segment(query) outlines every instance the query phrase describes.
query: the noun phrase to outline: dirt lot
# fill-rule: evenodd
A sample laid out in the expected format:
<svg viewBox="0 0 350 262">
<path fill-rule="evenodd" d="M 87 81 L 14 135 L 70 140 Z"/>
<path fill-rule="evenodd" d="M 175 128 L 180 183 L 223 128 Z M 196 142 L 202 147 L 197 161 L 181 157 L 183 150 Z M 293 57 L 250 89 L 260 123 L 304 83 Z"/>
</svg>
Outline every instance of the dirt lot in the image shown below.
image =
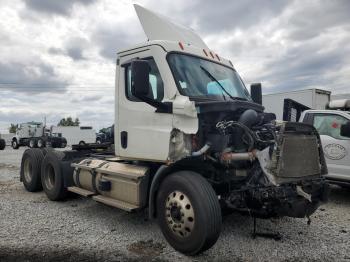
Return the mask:
<svg viewBox="0 0 350 262">
<path fill-rule="evenodd" d="M 35 193 L 26 192 L 19 180 L 20 159 L 24 149 L 16 150 L 8 148 L 0 153 L 0 261 L 93 261 L 97 260 L 120 261 L 179 261 L 319 261 L 350 261 L 350 190 L 336 187 L 332 187 L 330 201 L 319 209 L 312 217 L 312 223 L 308 227 L 306 219 L 297 219 L 285 218 L 278 220 L 258 220 L 259 229 L 270 232 L 279 232 L 283 235 L 281 241 L 259 238 L 253 240 L 251 236 L 252 226 L 252 221 L 250 217 L 234 214 L 224 218 L 221 236 L 215 246 L 208 251 L 197 257 L 186 257 L 173 250 L 165 241 L 156 223 L 151 221 L 147 221 L 143 212 L 130 214 L 80 197 L 75 197 L 63 202 L 52 202 L 48 200 L 43 192 Z"/>
</svg>

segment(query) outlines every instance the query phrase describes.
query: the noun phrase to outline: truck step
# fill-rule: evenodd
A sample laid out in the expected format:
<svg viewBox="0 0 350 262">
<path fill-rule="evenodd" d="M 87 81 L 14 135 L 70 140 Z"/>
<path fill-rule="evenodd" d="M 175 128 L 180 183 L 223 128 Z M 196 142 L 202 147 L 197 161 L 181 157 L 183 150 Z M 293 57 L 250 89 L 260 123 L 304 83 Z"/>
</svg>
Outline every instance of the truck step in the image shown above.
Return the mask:
<svg viewBox="0 0 350 262">
<path fill-rule="evenodd" d="M 74 186 L 70 187 L 68 187 L 67 190 L 74 193 L 81 195 L 85 197 L 89 197 L 90 196 L 95 195 L 97 194 L 93 192 L 88 190 L 84 189 Z"/>
<path fill-rule="evenodd" d="M 138 206 L 128 203 L 118 200 L 117 200 L 107 197 L 101 195 L 97 195 L 92 197 L 95 201 L 100 202 L 107 205 L 122 209 L 130 212 L 135 210 L 139 208 Z"/>
</svg>

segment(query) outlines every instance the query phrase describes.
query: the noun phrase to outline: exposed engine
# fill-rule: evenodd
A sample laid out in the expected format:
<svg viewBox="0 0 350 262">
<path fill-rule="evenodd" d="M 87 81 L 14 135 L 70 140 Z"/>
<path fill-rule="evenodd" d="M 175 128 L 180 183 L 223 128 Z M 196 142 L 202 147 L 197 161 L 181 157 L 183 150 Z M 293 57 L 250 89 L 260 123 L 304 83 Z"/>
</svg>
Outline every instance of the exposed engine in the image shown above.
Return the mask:
<svg viewBox="0 0 350 262">
<path fill-rule="evenodd" d="M 312 126 L 300 123 L 291 122 L 276 124 L 274 114 L 258 112 L 252 109 L 247 109 L 242 112 L 215 112 L 199 115 L 200 130 L 195 136 L 189 136 L 178 131 L 174 132 L 173 141 L 178 150 L 173 152 L 182 152 L 181 158 L 186 155 L 198 159 L 201 163 L 204 172 L 221 198 L 222 204 L 229 208 L 249 212 L 261 217 L 285 216 L 300 217 L 308 216 L 314 212 L 322 201 L 327 201 L 328 187 L 322 176 L 327 170 L 318 133 Z"/>
</svg>

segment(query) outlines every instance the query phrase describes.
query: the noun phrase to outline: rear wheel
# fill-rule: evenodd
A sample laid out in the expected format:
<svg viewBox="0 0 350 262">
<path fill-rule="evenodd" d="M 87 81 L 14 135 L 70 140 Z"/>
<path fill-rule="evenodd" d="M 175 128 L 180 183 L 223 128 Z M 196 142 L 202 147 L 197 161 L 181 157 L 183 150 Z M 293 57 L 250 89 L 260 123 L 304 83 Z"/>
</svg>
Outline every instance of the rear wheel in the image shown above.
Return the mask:
<svg viewBox="0 0 350 262">
<path fill-rule="evenodd" d="M 189 171 L 182 171 L 173 174 L 164 179 L 160 186 L 160 189 L 157 195 L 157 215 L 158 223 L 168 243 L 175 249 L 185 254 L 194 255 L 209 249 L 217 240 L 219 236 L 222 222 L 220 206 L 215 192 L 209 183 L 199 174 Z"/>
<path fill-rule="evenodd" d="M 5 140 L 1 139 L 0 140 L 0 150 L 4 150 L 6 146 L 6 144 Z"/>
<path fill-rule="evenodd" d="M 39 138 L 37 142 L 38 149 L 39 148 L 44 148 L 45 147 L 45 143 L 43 139 L 41 138 Z"/>
<path fill-rule="evenodd" d="M 32 192 L 38 191 L 42 189 L 41 182 L 41 164 L 44 157 L 44 156 L 41 150 L 37 149 L 27 149 L 23 154 L 21 164 L 21 169 L 20 173 L 21 179 L 22 182 L 27 191 Z"/>
<path fill-rule="evenodd" d="M 85 141 L 81 141 L 80 140 L 79 145 L 82 146 L 86 145 Z"/>
<path fill-rule="evenodd" d="M 64 181 L 62 169 L 62 159 L 64 156 L 64 152 L 51 151 L 47 151 L 47 152 L 41 166 L 41 176 L 42 186 L 47 196 L 50 200 L 57 201 L 66 198 L 67 194 L 67 190 L 64 186 Z"/>
<path fill-rule="evenodd" d="M 30 139 L 29 142 L 29 147 L 31 148 L 35 148 L 37 146 L 36 141 L 35 139 Z"/>
<path fill-rule="evenodd" d="M 18 149 L 19 147 L 19 146 L 18 142 L 15 138 L 11 143 L 12 148 L 14 149 Z"/>
</svg>

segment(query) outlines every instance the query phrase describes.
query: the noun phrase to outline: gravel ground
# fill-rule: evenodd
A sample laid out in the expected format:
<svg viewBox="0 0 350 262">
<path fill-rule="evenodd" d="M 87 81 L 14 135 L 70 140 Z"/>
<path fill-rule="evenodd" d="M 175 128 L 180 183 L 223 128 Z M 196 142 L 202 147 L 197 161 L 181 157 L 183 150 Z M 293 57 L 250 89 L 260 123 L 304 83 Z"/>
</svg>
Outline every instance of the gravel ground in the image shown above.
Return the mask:
<svg viewBox="0 0 350 262">
<path fill-rule="evenodd" d="M 75 197 L 63 202 L 52 202 L 48 200 L 43 192 L 35 193 L 26 192 L 19 180 L 20 159 L 24 149 L 14 150 L 8 148 L 0 153 L 0 261 L 118 261 L 256 261 L 350 261 L 350 190 L 332 186 L 330 201 L 319 209 L 312 217 L 312 225 L 307 225 L 306 219 L 297 219 L 285 218 L 277 220 L 258 220 L 259 229 L 269 232 L 278 232 L 282 234 L 282 239 L 278 241 L 271 239 L 258 238 L 253 240 L 251 236 L 252 226 L 252 221 L 250 217 L 234 214 L 224 218 L 221 236 L 215 246 L 201 255 L 194 257 L 187 257 L 173 250 L 165 241 L 156 223 L 145 219 L 145 213 L 129 213 L 97 203 L 91 200 L 79 197 Z"/>
</svg>

